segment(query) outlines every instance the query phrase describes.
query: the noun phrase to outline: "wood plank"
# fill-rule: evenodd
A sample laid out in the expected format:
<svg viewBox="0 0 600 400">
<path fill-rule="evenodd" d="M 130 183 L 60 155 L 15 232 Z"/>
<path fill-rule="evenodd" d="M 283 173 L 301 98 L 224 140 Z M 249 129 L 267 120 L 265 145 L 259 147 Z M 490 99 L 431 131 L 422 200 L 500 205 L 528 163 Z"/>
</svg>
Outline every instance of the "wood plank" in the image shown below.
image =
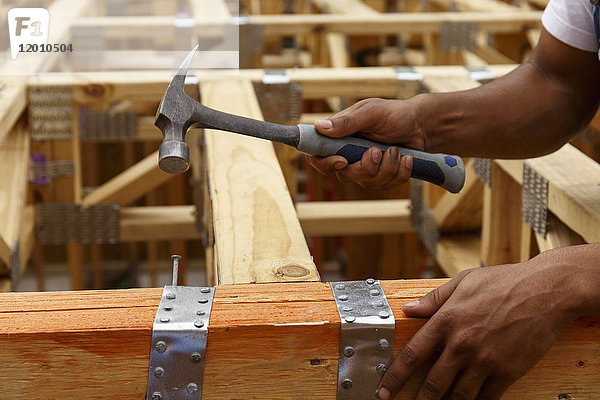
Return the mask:
<svg viewBox="0 0 600 400">
<path fill-rule="evenodd" d="M 361 15 L 378 14 L 378 12 L 360 0 L 311 0 L 311 3 L 317 7 L 324 14 L 348 14 Z"/>
<path fill-rule="evenodd" d="M 305 235 L 310 236 L 338 236 L 395 233 L 414 233 L 415 230 L 410 221 L 410 200 L 367 200 L 363 201 L 339 201 L 317 202 L 306 202 L 296 203 L 296 210 Z"/>
<path fill-rule="evenodd" d="M 220 284 L 230 284 L 318 280 L 319 276 L 309 251 L 280 167 L 275 154 L 272 143 L 259 139 L 212 130 L 205 130 L 205 152 L 211 207 L 212 224 L 215 236 L 214 251 Z M 247 81 L 220 82 L 201 82 L 201 93 L 203 104 L 223 111 L 254 118 L 262 119 L 262 114 L 251 83 Z"/>
<path fill-rule="evenodd" d="M 0 168 L 3 172 L 3 177 L 0 181 L 0 225 L 0 259 L 5 265 L 10 266 L 10 254 L 20 240 L 23 218 L 23 212 L 26 202 L 26 194 L 29 171 L 29 155 L 30 143 L 26 128 L 26 119 L 21 119 L 0 144 Z"/>
<path fill-rule="evenodd" d="M 174 175 L 168 174 L 162 171 L 158 166 L 158 150 L 94 190 L 85 197 L 82 202 L 83 205 L 90 205 L 102 203 L 116 203 L 122 205 L 127 205 L 138 199 L 152 190 L 170 180 Z"/>
<path fill-rule="evenodd" d="M 0 294 L 0 363 L 11 366 L 0 377 L 4 396 L 13 399 L 37 398 L 41 392 L 45 398 L 144 398 L 146 387 L 152 326 L 162 289 L 131 289 L 133 290 Z M 294 285 L 248 285 L 222 286 L 217 288 L 209 326 L 206 367 L 202 394 L 205 399 L 244 398 L 298 399 L 301 392 L 301 398 L 336 399 L 340 320 L 329 287 L 323 283 L 299 283 Z M 596 349 L 600 338 L 600 318 L 581 318 L 562 333 L 556 343 L 535 367 L 507 391 L 505 398 L 550 399 L 567 392 L 571 398 L 595 400 L 599 391 L 600 357 Z M 406 318 L 400 310 L 402 304 L 420 297 L 447 280 L 382 281 L 396 319 L 395 354 L 423 323 L 424 319 Z M 424 376 L 420 374 L 412 379 L 397 399 L 405 400 L 414 398 L 417 383 Z"/>
<path fill-rule="evenodd" d="M 453 277 L 465 269 L 476 268 L 481 266 L 481 240 L 479 236 L 474 234 L 470 235 L 457 235 L 445 236 L 440 239 L 437 244 L 436 257 L 436 262 L 448 277 Z"/>
</svg>

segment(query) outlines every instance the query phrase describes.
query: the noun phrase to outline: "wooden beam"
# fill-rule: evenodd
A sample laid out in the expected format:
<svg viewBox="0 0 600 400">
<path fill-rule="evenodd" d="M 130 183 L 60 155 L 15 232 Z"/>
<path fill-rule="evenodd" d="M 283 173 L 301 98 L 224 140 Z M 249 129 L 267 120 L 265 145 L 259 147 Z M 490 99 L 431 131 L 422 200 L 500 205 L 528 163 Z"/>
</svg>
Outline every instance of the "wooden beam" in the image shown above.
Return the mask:
<svg viewBox="0 0 600 400">
<path fill-rule="evenodd" d="M 317 7 L 324 14 L 343 14 L 366 15 L 379 14 L 376 10 L 367 5 L 360 0 L 311 0 L 311 3 Z"/>
<path fill-rule="evenodd" d="M 170 180 L 173 176 L 162 171 L 158 166 L 158 151 L 156 151 L 126 170 L 94 190 L 85 197 L 82 202 L 83 205 L 91 205 L 101 203 L 116 203 L 122 205 L 127 205 L 138 199 L 153 189 Z"/>
<path fill-rule="evenodd" d="M 410 200 L 369 200 L 367 201 L 307 202 L 296 203 L 296 210 L 305 235 L 310 236 L 337 236 L 375 234 L 394 233 L 413 233 L 415 230 L 410 221 Z"/>
<path fill-rule="evenodd" d="M 42 395 L 47 398 L 97 398 L 102 397 L 143 398 L 145 394 L 153 323 L 161 295 L 161 289 L 131 289 L 133 290 L 2 294 L 0 300 L 0 363 L 11 366 L 0 375 L 3 396 L 12 399 L 32 399 Z M 274 284 L 221 286 L 217 288 L 210 318 L 202 397 L 207 399 L 242 398 L 298 399 L 300 393 L 303 398 L 336 399 L 339 350 L 340 321 L 329 285 L 324 283 L 298 283 L 293 285 Z M 574 399 L 595 399 L 600 391 L 600 356 L 597 351 L 600 340 L 600 318 L 581 318 L 561 334 L 556 343 L 537 365 L 506 392 L 505 398 L 556 399 L 563 393 Z M 383 286 L 396 320 L 394 355 L 426 320 L 405 317 L 400 308 L 406 302 L 417 299 L 447 280 L 417 280 L 413 281 L 382 281 Z M 404 400 L 413 399 L 418 384 L 423 377 L 422 371 L 413 377 L 397 399 Z"/>
<path fill-rule="evenodd" d="M 26 128 L 26 120 L 22 118 L 0 143 L 0 169 L 2 173 L 2 179 L 0 179 L 0 222 L 0 260 L 9 267 L 11 263 L 11 255 L 20 240 L 23 218 L 23 212 L 26 202 L 26 192 L 29 173 L 29 155 L 30 143 Z"/>
<path fill-rule="evenodd" d="M 148 206 L 144 207 L 129 207 L 120 209 L 120 218 L 119 222 L 120 232 L 120 241 L 124 242 L 184 240 L 199 239 L 201 237 L 196 224 L 196 210 L 195 206 Z"/>
<path fill-rule="evenodd" d="M 214 254 L 220 284 L 308 281 L 318 280 L 319 276 L 309 251 L 280 167 L 271 142 L 258 139 L 214 130 L 205 130 L 205 157 L 211 207 L 212 226 L 214 230 Z M 224 111 L 253 118 L 262 119 L 262 114 L 251 83 L 247 81 L 232 81 L 228 82 L 201 82 L 201 95 L 204 105 Z"/>
<path fill-rule="evenodd" d="M 250 15 L 244 20 L 245 24 L 261 26 L 264 36 L 301 35 L 317 32 L 335 32 L 356 35 L 372 35 L 414 33 L 438 33 L 445 22 L 461 23 L 474 22 L 478 23 L 480 31 L 491 33 L 509 33 L 518 32 L 526 28 L 536 28 L 540 26 L 542 11 L 514 11 L 510 10 L 485 13 L 477 12 L 467 12 L 455 13 L 451 12 L 429 13 L 378 13 L 343 15 L 335 14 L 296 14 L 274 15 Z M 103 28 L 104 39 L 138 36 L 148 37 L 148 32 L 159 33 L 173 31 L 176 26 L 176 17 L 162 16 L 151 16 L 147 17 L 99 17 L 81 18 L 72 26 L 78 28 Z M 209 16 L 196 17 L 196 30 L 200 32 L 222 25 L 222 21 L 213 19 Z"/>
</svg>

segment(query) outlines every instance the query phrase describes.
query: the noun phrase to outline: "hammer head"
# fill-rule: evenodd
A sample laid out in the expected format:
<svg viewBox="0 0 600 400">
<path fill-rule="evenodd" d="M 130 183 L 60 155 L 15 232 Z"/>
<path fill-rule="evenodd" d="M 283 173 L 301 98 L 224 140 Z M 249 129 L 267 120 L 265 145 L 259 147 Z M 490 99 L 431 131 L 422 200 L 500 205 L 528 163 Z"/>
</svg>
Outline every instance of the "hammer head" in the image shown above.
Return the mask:
<svg viewBox="0 0 600 400">
<path fill-rule="evenodd" d="M 156 116 L 155 125 L 162 131 L 164 138 L 159 150 L 159 167 L 167 173 L 176 174 L 185 172 L 189 166 L 189 149 L 185 141 L 185 135 L 188 129 L 193 123 L 193 118 L 195 103 L 184 91 L 185 81 L 188 69 L 194 54 L 198 47 L 197 45 L 186 57 L 176 72 L 166 91 L 158 109 Z"/>
</svg>

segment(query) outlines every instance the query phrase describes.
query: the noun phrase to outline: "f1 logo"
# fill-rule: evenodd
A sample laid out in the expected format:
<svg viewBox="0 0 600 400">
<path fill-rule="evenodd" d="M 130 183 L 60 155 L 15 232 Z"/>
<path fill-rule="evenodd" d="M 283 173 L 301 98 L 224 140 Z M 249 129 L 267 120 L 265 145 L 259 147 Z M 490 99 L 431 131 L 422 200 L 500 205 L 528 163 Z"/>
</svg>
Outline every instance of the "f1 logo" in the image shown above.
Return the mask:
<svg viewBox="0 0 600 400">
<path fill-rule="evenodd" d="M 23 46 L 30 45 L 42 45 L 46 44 L 48 40 L 49 22 L 49 12 L 44 8 L 14 8 L 9 10 L 8 15 L 9 30 L 11 47 L 11 58 L 14 60 Z"/>
</svg>

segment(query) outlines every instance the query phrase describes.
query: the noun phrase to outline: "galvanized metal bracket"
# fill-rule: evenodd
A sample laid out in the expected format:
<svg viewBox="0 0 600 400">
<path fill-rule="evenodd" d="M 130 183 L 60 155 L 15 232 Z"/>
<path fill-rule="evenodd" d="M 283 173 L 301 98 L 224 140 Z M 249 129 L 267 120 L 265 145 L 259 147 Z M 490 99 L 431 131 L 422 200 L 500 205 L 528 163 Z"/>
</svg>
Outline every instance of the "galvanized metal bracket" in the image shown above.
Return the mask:
<svg viewBox="0 0 600 400">
<path fill-rule="evenodd" d="M 177 286 L 179 255 L 173 255 L 173 284 L 165 286 L 153 326 L 152 342 L 151 347 L 147 391 L 147 400 L 198 400 L 202 398 L 202 386 L 203 382 L 209 321 L 215 289 L 211 287 L 193 287 Z"/>
<path fill-rule="evenodd" d="M 338 383 L 337 398 L 343 400 L 374 398 L 378 383 L 392 361 L 395 326 L 395 319 L 379 281 L 374 279 L 362 281 L 334 282 L 330 283 L 341 320 L 341 328 L 339 352 Z"/>
<path fill-rule="evenodd" d="M 473 165 L 474 171 L 477 176 L 489 187 L 491 186 L 491 177 L 492 159 L 474 158 Z"/>
<path fill-rule="evenodd" d="M 523 166 L 523 179 L 522 202 L 522 220 L 528 223 L 536 233 L 545 238 L 547 231 L 548 224 L 547 220 L 548 188 L 548 180 L 536 171 L 525 162 Z"/>
<path fill-rule="evenodd" d="M 135 139 L 138 135 L 138 116 L 135 110 L 129 109 L 122 109 L 116 104 L 105 110 L 97 110 L 82 108 L 79 111 L 79 117 L 81 130 L 80 133 L 81 141 L 95 141 L 99 142 L 126 141 Z"/>
<path fill-rule="evenodd" d="M 72 138 L 73 125 L 72 90 L 71 86 L 32 86 L 29 90 L 29 98 L 28 117 L 31 137 L 36 140 L 67 140 Z"/>
<path fill-rule="evenodd" d="M 299 121 L 301 115 L 302 93 L 301 85 L 296 82 L 291 81 L 285 70 L 265 70 L 262 82 L 252 82 L 265 120 L 270 122 L 279 123 L 290 123 Z"/>
<path fill-rule="evenodd" d="M 444 51 L 463 50 L 474 50 L 477 46 L 476 40 L 479 29 L 479 24 L 476 22 L 452 22 L 446 21 L 442 23 L 440 33 L 440 49 Z"/>
<path fill-rule="evenodd" d="M 46 154 L 40 153 L 31 153 L 31 161 L 29 165 L 29 183 L 40 185 L 49 184 L 54 179 L 61 177 L 68 177 L 74 175 L 74 164 L 72 160 L 64 160 L 48 161 Z"/>
<path fill-rule="evenodd" d="M 66 203 L 46 203 L 36 205 L 36 233 L 37 241 L 42 244 L 88 243 L 106 243 L 113 244 L 119 242 L 119 226 L 120 206 L 116 204 L 101 204 L 89 206 L 85 206 Z"/>
<path fill-rule="evenodd" d="M 11 247 L 10 258 L 10 266 L 11 286 L 11 290 L 14 291 L 17 289 L 20 280 L 21 272 L 20 244 L 20 241 L 18 241 Z"/>
<path fill-rule="evenodd" d="M 203 288 L 167 285 L 164 289 L 159 308 L 154 322 L 153 329 L 147 390 L 148 398 L 152 400 L 201 399 L 209 318 L 214 295 L 214 288 L 202 287 Z"/>
</svg>

